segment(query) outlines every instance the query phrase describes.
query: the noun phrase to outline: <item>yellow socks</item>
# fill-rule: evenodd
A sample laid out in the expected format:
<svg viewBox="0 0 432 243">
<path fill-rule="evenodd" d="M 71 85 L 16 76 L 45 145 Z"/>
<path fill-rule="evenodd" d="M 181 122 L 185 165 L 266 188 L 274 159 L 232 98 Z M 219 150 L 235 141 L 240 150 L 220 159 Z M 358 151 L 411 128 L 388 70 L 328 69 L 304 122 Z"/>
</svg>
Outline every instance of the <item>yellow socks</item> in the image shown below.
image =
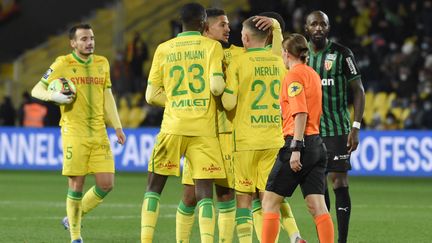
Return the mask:
<svg viewBox="0 0 432 243">
<path fill-rule="evenodd" d="M 102 190 L 96 186 L 93 186 L 86 192 L 82 200 L 82 212 L 83 216 L 99 205 L 103 200 L 103 198 L 109 193 Z"/>
<path fill-rule="evenodd" d="M 254 199 L 252 202 L 252 209 L 253 223 L 255 230 L 256 235 L 259 242 L 260 241 L 261 243 L 262 236 L 261 238 L 262 230 L 262 225 L 263 221 L 262 208 L 261 204 L 260 199 Z"/>
<path fill-rule="evenodd" d="M 236 215 L 236 232 L 240 243 L 251 243 L 252 241 L 253 226 L 251 212 L 248 208 L 237 208 Z"/>
<path fill-rule="evenodd" d="M 155 229 L 159 212 L 159 206 L 160 194 L 153 192 L 146 192 L 144 196 L 144 201 L 142 206 L 141 223 L 141 243 L 151 243 L 153 239 Z"/>
<path fill-rule="evenodd" d="M 236 202 L 233 198 L 233 200 L 225 202 L 217 202 L 217 208 L 219 213 L 218 216 L 219 241 L 220 243 L 223 242 L 232 242 L 233 238 L 235 222 L 236 212 Z"/>
<path fill-rule="evenodd" d="M 213 200 L 209 198 L 204 198 L 198 202 L 199 212 L 199 226 L 200 230 L 201 242 L 205 243 L 210 242 L 214 242 L 215 219 L 215 209 L 213 204 Z"/>
<path fill-rule="evenodd" d="M 280 210 L 281 216 L 281 223 L 284 229 L 287 231 L 290 238 L 291 242 L 295 242 L 296 238 L 301 236 L 300 235 L 299 230 L 296 224 L 296 222 L 293 214 L 289 204 L 285 199 L 281 204 Z"/>
<path fill-rule="evenodd" d="M 81 226 L 82 204 L 82 192 L 75 192 L 70 189 L 68 191 L 66 202 L 66 207 L 67 215 L 69 222 L 69 227 L 70 232 L 71 240 L 79 239 L 81 236 Z"/>
<path fill-rule="evenodd" d="M 194 214 L 195 206 L 187 207 L 189 206 L 184 205 L 183 201 L 180 201 L 179 205 L 177 209 L 176 218 L 176 242 L 180 243 L 189 243 L 190 241 L 190 237 L 192 229 L 194 222 L 195 215 Z"/>
</svg>

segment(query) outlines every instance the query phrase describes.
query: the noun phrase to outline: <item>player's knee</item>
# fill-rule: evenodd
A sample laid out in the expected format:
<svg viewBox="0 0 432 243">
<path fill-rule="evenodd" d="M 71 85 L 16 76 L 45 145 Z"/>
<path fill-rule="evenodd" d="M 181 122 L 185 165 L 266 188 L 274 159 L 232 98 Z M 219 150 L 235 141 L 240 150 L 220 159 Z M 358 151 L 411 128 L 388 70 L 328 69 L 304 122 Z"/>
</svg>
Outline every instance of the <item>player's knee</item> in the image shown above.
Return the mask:
<svg viewBox="0 0 432 243">
<path fill-rule="evenodd" d="M 280 202 L 264 197 L 263 201 L 262 202 L 262 208 L 264 212 L 279 212 L 280 208 Z"/>
<path fill-rule="evenodd" d="M 114 187 L 112 183 L 105 183 L 101 185 L 98 185 L 98 186 L 101 190 L 105 192 L 109 192 L 113 190 L 113 186 Z"/>
<path fill-rule="evenodd" d="M 332 173 L 331 177 L 332 179 L 333 184 L 333 188 L 336 189 L 342 187 L 348 187 L 348 177 L 347 173 Z"/>
<path fill-rule="evenodd" d="M 184 205 L 188 207 L 191 207 L 196 206 L 197 202 L 195 197 L 190 197 L 184 196 L 182 200 Z"/>
<path fill-rule="evenodd" d="M 306 202 L 309 213 L 314 217 L 328 212 L 324 199 L 324 197 L 319 195 L 308 195 L 306 198 Z"/>
</svg>

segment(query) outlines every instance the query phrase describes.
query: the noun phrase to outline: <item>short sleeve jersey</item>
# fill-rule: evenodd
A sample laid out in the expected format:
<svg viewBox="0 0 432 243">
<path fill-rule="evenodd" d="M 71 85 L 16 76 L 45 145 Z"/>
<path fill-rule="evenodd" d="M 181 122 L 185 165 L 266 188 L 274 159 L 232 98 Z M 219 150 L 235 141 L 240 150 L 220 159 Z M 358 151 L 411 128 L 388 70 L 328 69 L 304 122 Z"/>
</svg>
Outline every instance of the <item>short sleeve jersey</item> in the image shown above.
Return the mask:
<svg viewBox="0 0 432 243">
<path fill-rule="evenodd" d="M 110 69 L 108 61 L 105 57 L 96 55 L 91 55 L 89 59 L 85 61 L 79 58 L 74 52 L 68 55 L 58 57 L 45 74 L 40 81 L 46 85 L 48 85 L 54 80 L 61 77 L 71 80 L 75 85 L 77 90 L 76 99 L 72 104 L 64 105 L 60 106 L 61 114 L 60 126 L 62 126 L 62 135 L 83 136 L 99 136 L 105 134 L 106 130 L 104 118 L 104 90 L 111 87 L 110 73 Z"/>
<path fill-rule="evenodd" d="M 281 58 L 275 55 L 263 48 L 250 48 L 242 55 L 233 58 L 227 70 L 227 85 L 225 92 L 230 93 L 237 97 L 237 104 L 235 110 L 236 114 L 233 123 L 234 147 L 235 151 L 254 150 L 258 150 L 283 147 L 283 139 L 281 123 L 281 114 L 279 102 L 279 94 L 282 80 L 285 73 L 285 67 Z"/>
<path fill-rule="evenodd" d="M 321 77 L 323 96 L 323 114 L 321 118 L 321 136 L 325 137 L 330 136 L 344 135 L 349 133 L 350 129 L 350 115 L 348 109 L 348 89 L 348 83 L 353 80 L 358 79 L 361 77 L 359 69 L 355 61 L 354 56 L 350 49 L 335 42 L 329 41 L 326 47 L 322 50 L 315 53 L 309 43 L 309 58 L 308 65 L 312 67 L 319 75 Z"/>
<path fill-rule="evenodd" d="M 282 85 L 281 96 L 280 101 L 282 110 L 283 122 L 283 128 L 284 136 L 294 136 L 294 119 L 296 114 L 301 113 L 307 113 L 307 118 L 305 131 L 304 135 L 312 135 L 319 134 L 320 117 L 322 112 L 322 99 L 321 80 L 318 74 L 310 67 L 305 64 L 297 64 L 291 68 L 289 72 L 286 75 Z"/>
<path fill-rule="evenodd" d="M 216 41 L 203 36 L 198 32 L 191 31 L 181 33 L 176 37 L 159 45 L 155 53 L 149 77 L 149 84 L 158 87 L 163 87 L 166 93 L 167 99 L 161 128 L 161 132 L 172 134 L 190 136 L 216 136 L 217 132 L 216 127 L 216 105 L 215 99 L 210 91 L 210 76 L 223 76 L 222 68 L 223 52 L 221 44 Z"/>
</svg>

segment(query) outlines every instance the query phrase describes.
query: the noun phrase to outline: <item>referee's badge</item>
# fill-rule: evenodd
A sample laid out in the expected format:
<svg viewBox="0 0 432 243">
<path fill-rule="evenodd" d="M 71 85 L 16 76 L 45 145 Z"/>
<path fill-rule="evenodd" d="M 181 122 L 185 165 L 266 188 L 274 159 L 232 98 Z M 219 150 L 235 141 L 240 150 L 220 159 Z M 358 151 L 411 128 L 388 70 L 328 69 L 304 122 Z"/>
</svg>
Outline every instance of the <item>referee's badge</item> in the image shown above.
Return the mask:
<svg viewBox="0 0 432 243">
<path fill-rule="evenodd" d="M 331 70 L 333 62 L 332 60 L 325 60 L 324 65 L 324 66 L 326 70 L 327 71 Z"/>
<path fill-rule="evenodd" d="M 298 82 L 292 82 L 288 87 L 288 96 L 290 97 L 294 97 L 298 95 L 302 92 L 303 88 L 302 84 Z"/>
</svg>

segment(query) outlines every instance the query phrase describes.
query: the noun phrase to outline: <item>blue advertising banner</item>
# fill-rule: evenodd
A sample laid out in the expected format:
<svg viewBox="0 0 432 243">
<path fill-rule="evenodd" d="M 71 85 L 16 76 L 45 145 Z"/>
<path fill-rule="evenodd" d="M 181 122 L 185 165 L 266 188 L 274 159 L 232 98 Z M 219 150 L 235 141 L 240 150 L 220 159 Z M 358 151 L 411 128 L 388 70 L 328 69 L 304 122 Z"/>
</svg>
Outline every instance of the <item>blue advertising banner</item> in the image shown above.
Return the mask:
<svg viewBox="0 0 432 243">
<path fill-rule="evenodd" d="M 352 171 L 350 173 L 351 175 L 374 176 L 405 176 L 428 177 L 432 177 L 432 131 L 360 131 L 360 144 L 358 148 L 351 156 Z"/>
<path fill-rule="evenodd" d="M 432 177 L 432 131 L 360 131 L 360 144 L 358 148 L 351 156 L 352 171 L 350 171 L 350 175 L 369 176 L 407 176 Z M 60 132 L 59 128 L 30 129 L 26 128 L 0 128 L 0 169 L 23 170 L 61 170 L 62 164 L 62 150 Z M 117 171 L 123 171 L 146 172 L 148 163 L 157 133 L 159 132 L 159 128 L 141 128 L 139 129 L 125 129 L 127 140 L 126 144 L 122 146 L 116 143 L 117 139 L 113 130 L 109 129 L 108 131 Z"/>
<path fill-rule="evenodd" d="M 61 142 L 60 129 L 56 128 L 31 129 L 27 128 L 10 128 L 0 127 L 0 169 L 27 170 L 61 170 L 62 166 L 62 154 L 63 154 Z M 159 131 L 159 128 L 143 128 L 141 129 L 125 129 L 124 131 L 127 137 L 127 141 L 123 146 L 117 143 L 117 138 L 113 129 L 108 129 L 108 134 L 113 154 L 115 158 L 116 171 L 132 171 L 143 172 L 147 171 L 147 164 L 151 154 L 156 136 Z"/>
</svg>

